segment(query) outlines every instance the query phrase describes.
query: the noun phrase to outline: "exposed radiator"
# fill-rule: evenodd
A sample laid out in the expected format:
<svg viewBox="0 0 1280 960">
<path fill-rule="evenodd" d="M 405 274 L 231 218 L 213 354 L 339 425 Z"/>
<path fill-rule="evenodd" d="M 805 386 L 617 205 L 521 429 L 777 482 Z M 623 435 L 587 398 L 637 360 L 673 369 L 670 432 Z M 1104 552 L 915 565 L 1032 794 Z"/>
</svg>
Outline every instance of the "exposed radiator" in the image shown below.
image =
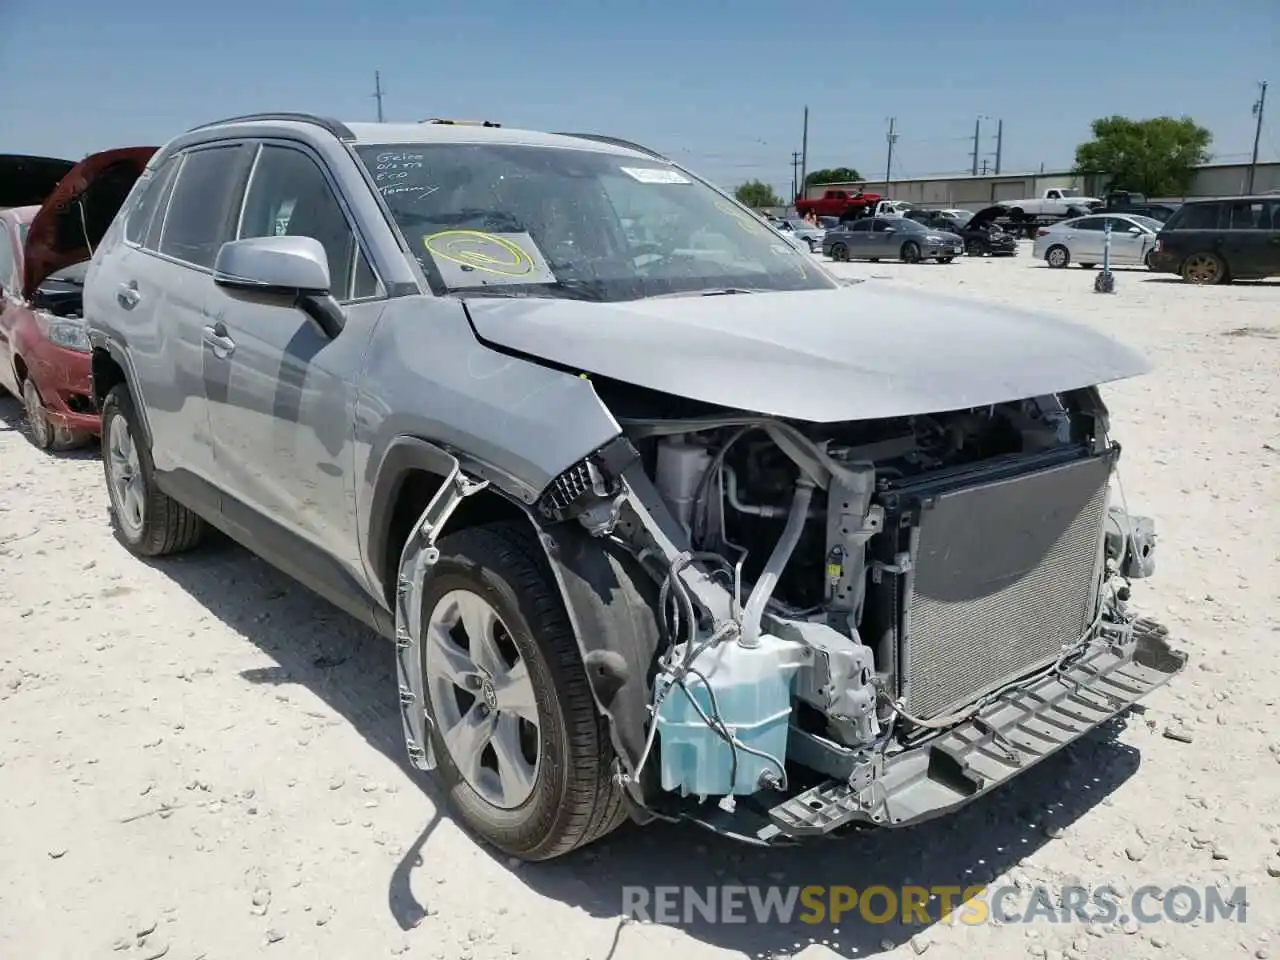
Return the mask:
<svg viewBox="0 0 1280 960">
<path fill-rule="evenodd" d="M 1107 454 L 1008 478 L 931 493 L 919 501 L 918 542 L 914 554 L 903 651 L 908 713 L 925 718 L 947 713 L 1055 659 L 1084 633 L 1092 619 L 1113 456 Z"/>
</svg>

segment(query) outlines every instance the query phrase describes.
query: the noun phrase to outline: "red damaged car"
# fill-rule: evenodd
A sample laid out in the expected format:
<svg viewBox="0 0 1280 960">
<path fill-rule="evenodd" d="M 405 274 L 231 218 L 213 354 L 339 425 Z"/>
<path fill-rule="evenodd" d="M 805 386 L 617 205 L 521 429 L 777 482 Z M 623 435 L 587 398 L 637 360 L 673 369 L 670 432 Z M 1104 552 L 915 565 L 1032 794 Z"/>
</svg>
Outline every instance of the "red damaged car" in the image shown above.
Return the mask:
<svg viewBox="0 0 1280 960">
<path fill-rule="evenodd" d="M 66 448 L 82 443 L 100 432 L 100 421 L 91 401 L 90 354 L 82 314 L 83 281 L 90 257 L 156 148 L 134 147 L 95 153 L 78 163 L 41 157 L 0 155 L 0 389 L 21 398 L 27 413 L 31 438 L 41 449 Z"/>
</svg>

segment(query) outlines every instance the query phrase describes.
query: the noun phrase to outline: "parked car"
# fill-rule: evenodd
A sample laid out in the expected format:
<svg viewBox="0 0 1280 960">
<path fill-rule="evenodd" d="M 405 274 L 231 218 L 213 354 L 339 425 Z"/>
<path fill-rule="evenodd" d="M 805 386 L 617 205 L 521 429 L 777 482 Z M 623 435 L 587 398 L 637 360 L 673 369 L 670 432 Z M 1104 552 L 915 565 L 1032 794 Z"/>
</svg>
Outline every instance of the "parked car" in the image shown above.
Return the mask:
<svg viewBox="0 0 1280 960">
<path fill-rule="evenodd" d="M 1141 215 L 1092 215 L 1076 218 L 1038 229 L 1033 248 L 1033 257 L 1044 260 L 1050 267 L 1063 268 L 1075 261 L 1087 270 L 1103 262 L 1103 254 L 1106 224 L 1111 223 L 1111 246 L 1110 261 L 1112 265 L 1151 265 L 1157 234 L 1163 225 L 1158 221 Z"/>
<path fill-rule="evenodd" d="M 100 420 L 91 399 L 89 346 L 82 316 L 82 285 L 92 247 L 84 232 L 108 224 L 154 148 L 130 148 L 95 154 L 70 167 L 46 158 L 16 158 L 15 169 L 4 167 L 8 158 L 0 158 L 0 204 L 7 206 L 13 200 L 30 200 L 44 189 L 43 206 L 15 205 L 0 212 L 0 388 L 23 399 L 32 441 L 42 449 L 65 449 L 79 445 L 98 433 Z M 64 175 L 50 184 L 53 173 L 61 171 Z"/>
<path fill-rule="evenodd" d="M 864 258 L 875 262 L 881 259 L 897 259 L 912 263 L 932 258 L 940 263 L 949 263 L 964 252 L 963 239 L 957 234 L 932 229 L 914 220 L 904 217 L 877 217 L 863 219 L 826 233 L 822 246 L 823 254 L 838 262 Z"/>
<path fill-rule="evenodd" d="M 1280 196 L 1273 194 L 1188 201 L 1164 223 L 1157 236 L 1151 267 L 1158 272 L 1179 274 L 1189 282 L 1212 284 L 1280 275 Z"/>
<path fill-rule="evenodd" d="M 935 229 L 939 229 L 951 232 L 960 233 L 960 229 L 973 216 L 972 212 L 953 208 L 936 208 L 918 207 L 907 210 L 903 215 Z"/>
<path fill-rule="evenodd" d="M 222 530 L 396 642 L 397 691 L 411 763 L 433 771 L 461 821 L 501 851 L 547 860 L 603 836 L 626 819 L 680 818 L 759 843 L 828 834 L 854 825 L 903 827 L 973 801 L 1124 709 L 1182 669 L 1186 658 L 1126 608 L 1127 579 L 1151 573 L 1152 525 L 1107 504 L 1117 453 L 1097 384 L 1144 373 L 1144 359 L 1096 331 L 1018 309 L 872 284 L 842 285 L 724 193 L 653 151 L 612 138 L 441 124 L 349 124 L 292 114 L 243 117 L 195 128 L 161 148 L 96 249 L 85 292 L 112 529 L 126 549 L 148 558 L 196 547 L 208 525 Z M 642 224 L 643 243 L 629 244 L 618 212 Z"/>
<path fill-rule="evenodd" d="M 1018 238 L 1001 227 L 997 221 L 1007 216 L 1007 209 L 1001 205 L 993 205 L 972 214 L 954 230 L 964 241 L 966 253 L 971 256 L 1012 256 L 1018 254 Z"/>
<path fill-rule="evenodd" d="M 792 236 L 806 246 L 809 252 L 817 252 L 821 247 L 825 229 L 820 227 L 816 227 L 802 219 L 781 219 L 777 225 L 779 230 Z"/>
</svg>

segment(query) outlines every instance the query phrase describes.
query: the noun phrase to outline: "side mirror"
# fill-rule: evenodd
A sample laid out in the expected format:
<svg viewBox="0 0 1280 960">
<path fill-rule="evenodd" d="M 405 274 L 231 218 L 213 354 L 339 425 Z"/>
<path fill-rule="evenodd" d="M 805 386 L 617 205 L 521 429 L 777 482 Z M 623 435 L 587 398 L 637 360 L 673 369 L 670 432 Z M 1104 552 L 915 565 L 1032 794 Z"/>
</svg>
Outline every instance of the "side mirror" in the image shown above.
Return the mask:
<svg viewBox="0 0 1280 960">
<path fill-rule="evenodd" d="M 296 296 L 296 305 L 311 318 L 328 338 L 335 339 L 345 326 L 345 313 L 331 295 L 331 280 L 326 252 L 322 244 L 314 238 L 303 236 L 270 236 L 225 242 L 220 249 L 214 264 L 214 282 L 223 288 L 250 293 Z"/>
<path fill-rule="evenodd" d="M 329 294 L 331 285 L 327 256 L 322 245 L 314 238 L 302 236 L 274 236 L 251 238 L 224 243 L 220 249 L 214 265 L 214 282 L 220 286 L 251 292 L 321 296 Z"/>
<path fill-rule="evenodd" d="M 1138 236 L 1143 233 L 1142 229 L 1136 226 L 1131 226 L 1127 232 L 1131 235 Z"/>
</svg>

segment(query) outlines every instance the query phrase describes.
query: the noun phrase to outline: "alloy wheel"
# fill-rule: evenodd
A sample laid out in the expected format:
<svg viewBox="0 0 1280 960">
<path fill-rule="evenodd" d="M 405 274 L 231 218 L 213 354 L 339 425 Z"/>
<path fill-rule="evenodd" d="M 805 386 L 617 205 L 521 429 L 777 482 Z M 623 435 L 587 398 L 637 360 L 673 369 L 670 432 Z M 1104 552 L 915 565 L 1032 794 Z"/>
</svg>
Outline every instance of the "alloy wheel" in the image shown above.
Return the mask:
<svg viewBox="0 0 1280 960">
<path fill-rule="evenodd" d="M 1211 254 L 1194 254 L 1184 264 L 1183 273 L 1184 278 L 1190 282 L 1202 284 L 1215 284 L 1222 278 L 1222 263 L 1217 257 Z"/>
<path fill-rule="evenodd" d="M 53 427 L 50 422 L 34 382 L 29 378 L 22 383 L 22 396 L 26 415 L 34 443 L 41 449 L 47 449 L 53 444 Z"/>
<path fill-rule="evenodd" d="M 428 615 L 424 640 L 424 667 L 428 698 L 442 740 L 458 772 L 483 800 L 499 809 L 513 809 L 524 803 L 534 790 L 541 758 L 539 719 L 533 685 L 527 667 L 496 609 L 479 594 L 459 589 L 443 595 Z"/>
<path fill-rule="evenodd" d="M 109 494 L 119 521 L 132 536 L 140 536 L 143 529 L 146 492 L 137 446 L 127 423 L 122 415 L 111 418 L 108 432 L 106 456 L 109 469 Z"/>
</svg>

